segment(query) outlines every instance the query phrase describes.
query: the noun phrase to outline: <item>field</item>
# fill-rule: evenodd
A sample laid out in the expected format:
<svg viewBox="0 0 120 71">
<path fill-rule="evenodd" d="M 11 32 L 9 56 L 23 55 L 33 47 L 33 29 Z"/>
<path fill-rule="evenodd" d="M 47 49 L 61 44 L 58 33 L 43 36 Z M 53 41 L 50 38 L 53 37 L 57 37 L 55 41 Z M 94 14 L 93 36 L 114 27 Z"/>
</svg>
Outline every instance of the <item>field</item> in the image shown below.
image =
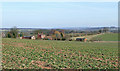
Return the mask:
<svg viewBox="0 0 120 71">
<path fill-rule="evenodd" d="M 92 38 L 100 38 L 102 42 L 103 41 L 118 41 L 118 33 L 108 33 L 100 35 L 99 35 L 95 37 Z"/>
<path fill-rule="evenodd" d="M 117 69 L 118 65 L 118 43 L 114 42 L 107 42 L 101 43 L 93 42 L 89 42 L 83 43 L 85 42 L 69 41 L 59 41 L 41 40 L 29 40 L 21 39 L 23 40 L 17 39 L 13 39 L 3 38 L 2 41 L 2 46 L 3 59 L 2 57 L 3 68 L 8 69 L 25 69 L 29 68 L 30 69 L 34 68 L 39 69 L 74 69 L 72 68 L 77 69 Z"/>
</svg>

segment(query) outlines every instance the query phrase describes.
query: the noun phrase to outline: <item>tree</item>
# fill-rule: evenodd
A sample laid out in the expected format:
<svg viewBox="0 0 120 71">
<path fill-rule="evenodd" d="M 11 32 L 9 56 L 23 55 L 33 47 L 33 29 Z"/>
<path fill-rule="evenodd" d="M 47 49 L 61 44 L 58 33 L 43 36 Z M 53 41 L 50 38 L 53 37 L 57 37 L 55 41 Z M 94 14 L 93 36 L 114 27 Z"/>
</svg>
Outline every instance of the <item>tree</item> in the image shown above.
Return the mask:
<svg viewBox="0 0 120 71">
<path fill-rule="evenodd" d="M 13 27 L 12 29 L 11 27 L 10 33 L 14 36 L 11 38 L 16 38 L 18 34 L 18 30 L 17 27 Z"/>
<path fill-rule="evenodd" d="M 103 32 L 108 32 L 109 30 L 109 28 L 108 27 L 104 27 L 103 30 Z"/>
<path fill-rule="evenodd" d="M 12 36 L 10 32 L 7 32 L 7 33 L 6 37 L 9 38 L 13 37 Z"/>
<path fill-rule="evenodd" d="M 8 33 L 7 32 L 7 37 L 10 38 L 16 38 L 18 34 L 18 30 L 17 27 L 13 27 L 13 29 L 12 27 Z"/>
<path fill-rule="evenodd" d="M 59 31 L 55 31 L 54 33 L 56 37 L 56 40 L 60 40 L 61 36 L 61 35 Z"/>
<path fill-rule="evenodd" d="M 49 35 L 50 30 L 46 29 L 36 29 L 38 30 L 34 30 L 33 33 L 35 35 L 39 33 L 42 33 L 47 35 L 48 33 Z"/>
<path fill-rule="evenodd" d="M 102 30 L 100 28 L 99 33 L 102 33 Z"/>
<path fill-rule="evenodd" d="M 21 37 L 23 37 L 23 33 L 21 31 L 20 36 Z"/>
</svg>

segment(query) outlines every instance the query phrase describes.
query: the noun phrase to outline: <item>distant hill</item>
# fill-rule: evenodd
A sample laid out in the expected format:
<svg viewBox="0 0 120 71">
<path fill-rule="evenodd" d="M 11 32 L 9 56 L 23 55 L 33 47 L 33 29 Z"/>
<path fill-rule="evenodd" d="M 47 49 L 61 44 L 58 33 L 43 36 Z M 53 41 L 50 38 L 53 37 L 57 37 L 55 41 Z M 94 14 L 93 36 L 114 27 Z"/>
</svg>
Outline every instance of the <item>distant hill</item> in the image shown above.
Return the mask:
<svg viewBox="0 0 120 71">
<path fill-rule="evenodd" d="M 63 28 L 18 28 L 19 30 L 24 31 L 32 30 L 33 32 L 33 30 L 42 29 L 60 29 L 69 30 L 82 31 L 95 31 L 105 28 L 103 27 L 67 27 Z M 118 27 L 106 27 L 109 28 L 110 31 L 117 30 L 118 30 Z M 0 28 L 0 30 L 6 30 L 6 31 L 11 29 L 9 28 Z"/>
<path fill-rule="evenodd" d="M 68 27 L 64 28 L 58 28 L 61 29 L 71 30 L 75 30 L 88 31 L 94 31 L 99 30 L 104 28 L 104 27 Z M 110 32 L 112 30 L 118 30 L 118 27 L 107 27 L 106 28 L 109 28 Z"/>
</svg>

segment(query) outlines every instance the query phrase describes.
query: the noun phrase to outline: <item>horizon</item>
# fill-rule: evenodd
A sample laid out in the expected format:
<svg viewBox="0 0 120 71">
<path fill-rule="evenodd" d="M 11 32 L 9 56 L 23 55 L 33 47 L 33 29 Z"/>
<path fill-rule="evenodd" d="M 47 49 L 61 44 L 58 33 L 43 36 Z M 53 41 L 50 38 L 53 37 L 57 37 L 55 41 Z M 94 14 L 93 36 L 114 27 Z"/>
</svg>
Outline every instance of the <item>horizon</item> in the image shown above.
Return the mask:
<svg viewBox="0 0 120 71">
<path fill-rule="evenodd" d="M 53 28 L 36 28 L 28 27 L 30 28 L 26 27 L 22 28 L 24 27 L 19 28 L 21 27 L 17 27 L 15 28 L 22 29 L 64 29 L 77 28 L 82 28 L 80 29 L 87 28 L 105 28 L 103 27 L 65 27 Z M 7 28 L 5 27 L 3 28 L 4 27 L 0 28 L 1 29 L 10 29 L 15 27 L 11 27 Z M 119 28 L 119 26 L 115 27 L 117 26 L 111 26 L 106 28 L 116 27 L 114 28 Z"/>
<path fill-rule="evenodd" d="M 38 2 L 29 3 L 31 2 L 15 2 L 7 3 L 7 2 L 2 4 L 3 14 L 3 23 L 1 28 L 13 28 L 11 27 L 16 26 L 18 28 L 55 28 L 72 27 L 109 27 L 113 26 L 118 27 L 118 8 L 118 3 L 116 2 L 99 2 L 101 3 L 93 2 L 49 2 L 43 2 L 45 3 L 40 2 L 36 3 Z"/>
</svg>

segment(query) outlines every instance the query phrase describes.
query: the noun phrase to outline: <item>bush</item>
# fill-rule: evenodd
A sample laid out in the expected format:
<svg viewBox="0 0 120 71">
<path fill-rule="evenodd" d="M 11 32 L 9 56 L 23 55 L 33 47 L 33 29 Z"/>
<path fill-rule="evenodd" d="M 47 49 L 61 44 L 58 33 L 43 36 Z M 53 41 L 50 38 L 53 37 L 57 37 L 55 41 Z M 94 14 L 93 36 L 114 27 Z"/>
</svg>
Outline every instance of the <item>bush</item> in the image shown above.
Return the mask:
<svg viewBox="0 0 120 71">
<path fill-rule="evenodd" d="M 9 31 L 6 36 L 7 38 L 11 38 L 12 36 Z"/>
<path fill-rule="evenodd" d="M 72 41 L 72 39 L 69 39 L 69 41 Z"/>
<path fill-rule="evenodd" d="M 66 38 L 62 38 L 63 41 L 67 39 Z"/>
</svg>

